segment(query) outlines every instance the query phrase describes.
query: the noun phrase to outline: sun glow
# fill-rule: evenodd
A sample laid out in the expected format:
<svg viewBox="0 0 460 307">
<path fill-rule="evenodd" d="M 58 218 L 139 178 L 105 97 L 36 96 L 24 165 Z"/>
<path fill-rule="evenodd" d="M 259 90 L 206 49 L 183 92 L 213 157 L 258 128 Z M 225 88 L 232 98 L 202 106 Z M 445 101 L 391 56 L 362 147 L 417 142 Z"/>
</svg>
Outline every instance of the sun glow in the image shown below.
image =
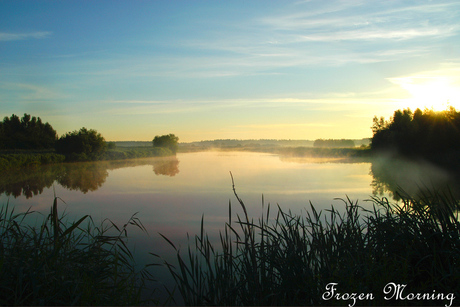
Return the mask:
<svg viewBox="0 0 460 307">
<path fill-rule="evenodd" d="M 426 108 L 440 111 L 445 110 L 451 106 L 458 109 L 460 105 L 460 85 L 457 78 L 453 78 L 450 76 L 415 76 L 399 78 L 391 78 L 391 82 L 398 85 L 402 88 L 407 91 L 410 97 L 400 100 L 401 108 L 409 108 L 412 110 L 419 108 L 422 110 Z"/>
</svg>

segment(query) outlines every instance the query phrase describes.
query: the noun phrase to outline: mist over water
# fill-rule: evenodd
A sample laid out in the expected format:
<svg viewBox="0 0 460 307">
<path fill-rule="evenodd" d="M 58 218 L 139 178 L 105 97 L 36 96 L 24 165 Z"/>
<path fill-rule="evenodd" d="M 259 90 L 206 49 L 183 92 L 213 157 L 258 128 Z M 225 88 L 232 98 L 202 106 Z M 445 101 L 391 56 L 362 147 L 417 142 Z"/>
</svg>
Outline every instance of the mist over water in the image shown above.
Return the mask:
<svg viewBox="0 0 460 307">
<path fill-rule="evenodd" d="M 249 213 L 256 217 L 261 213 L 262 201 L 290 209 L 295 213 L 300 213 L 309 207 L 309 200 L 319 209 L 328 208 L 332 205 L 343 206 L 336 198 L 358 199 L 363 207 L 372 195 L 398 200 L 398 192 L 414 195 L 425 189 L 433 189 L 458 195 L 460 188 L 458 179 L 448 171 L 422 160 L 418 161 L 396 158 L 390 155 L 372 159 L 370 163 L 357 160 L 344 162 L 339 159 L 317 158 L 297 158 L 264 153 L 215 151 L 179 154 L 175 157 L 150 158 L 121 161 L 58 164 L 29 169 L 16 170 L 4 174 L 0 180 L 1 202 L 13 204 L 17 211 L 34 210 L 47 213 L 54 197 L 54 193 L 66 202 L 61 206 L 71 216 L 77 217 L 86 214 L 121 222 L 135 212 L 141 212 L 143 223 L 156 229 L 162 226 L 171 234 L 194 231 L 193 227 L 185 229 L 187 225 L 198 225 L 203 214 L 210 227 L 218 228 L 228 219 L 228 201 L 235 202 L 230 174 L 232 172 L 238 194 L 248 205 Z"/>
<path fill-rule="evenodd" d="M 407 194 L 417 198 L 422 197 L 428 193 L 435 192 L 460 197 L 460 183 L 459 178 L 455 171 L 448 170 L 423 159 L 412 160 L 390 154 L 384 154 L 377 157 L 372 160 L 370 174 L 373 176 L 372 185 L 374 195 L 383 196 L 387 194 L 395 200 L 399 200 L 401 195 Z"/>
</svg>

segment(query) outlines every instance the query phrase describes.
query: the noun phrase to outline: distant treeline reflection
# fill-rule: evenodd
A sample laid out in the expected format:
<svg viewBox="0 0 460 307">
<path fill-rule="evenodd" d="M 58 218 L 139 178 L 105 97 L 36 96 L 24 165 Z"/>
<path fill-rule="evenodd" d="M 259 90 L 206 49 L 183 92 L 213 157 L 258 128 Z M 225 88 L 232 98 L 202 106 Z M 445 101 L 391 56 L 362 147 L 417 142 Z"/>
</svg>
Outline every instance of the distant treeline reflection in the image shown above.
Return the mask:
<svg viewBox="0 0 460 307">
<path fill-rule="evenodd" d="M 50 188 L 56 182 L 63 187 L 70 190 L 76 190 L 85 193 L 99 189 L 105 182 L 108 175 L 108 170 L 112 170 L 120 168 L 147 165 L 153 165 L 153 171 L 156 175 L 173 176 L 179 173 L 179 160 L 174 156 L 164 157 L 146 159 L 93 162 L 76 163 L 54 164 L 29 169 L 25 168 L 17 170 L 14 172 L 5 172 L 0 179 L 0 194 L 4 194 L 16 198 L 22 195 L 28 198 L 41 194 L 45 189 Z"/>
<path fill-rule="evenodd" d="M 430 194 L 430 191 L 435 191 L 441 195 L 452 196 L 456 199 L 460 199 L 460 178 L 457 172 L 448 170 L 426 160 L 422 159 L 411 159 L 390 155 L 388 156 L 383 155 L 372 158 L 370 174 L 374 177 L 371 184 L 374 195 L 382 196 L 386 193 L 391 195 L 394 200 L 400 200 L 402 195 L 408 194 L 421 199 L 426 198 L 426 194 Z"/>
</svg>

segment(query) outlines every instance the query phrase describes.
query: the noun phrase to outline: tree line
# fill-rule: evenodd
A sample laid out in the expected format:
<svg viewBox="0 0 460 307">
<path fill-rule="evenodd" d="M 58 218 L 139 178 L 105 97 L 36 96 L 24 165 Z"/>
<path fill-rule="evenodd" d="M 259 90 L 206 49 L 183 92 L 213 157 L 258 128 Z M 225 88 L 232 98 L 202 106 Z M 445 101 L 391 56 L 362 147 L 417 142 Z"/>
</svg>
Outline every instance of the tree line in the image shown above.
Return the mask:
<svg viewBox="0 0 460 307">
<path fill-rule="evenodd" d="M 5 117 L 0 124 L 0 149 L 5 150 L 53 150 L 58 154 L 64 155 L 67 161 L 89 161 L 100 160 L 104 155 L 108 149 L 114 149 L 114 143 L 107 142 L 101 134 L 95 130 L 84 127 L 77 131 L 68 132 L 59 137 L 57 133 L 48 122 L 44 123 L 40 118 L 26 114 L 21 118 L 14 114 L 10 117 Z M 179 138 L 173 134 L 159 136 L 155 136 L 152 142 L 153 148 L 159 148 L 168 150 L 171 155 L 176 154 L 178 145 Z"/>
<path fill-rule="evenodd" d="M 316 147 L 341 148 L 346 148 L 355 147 L 355 144 L 353 140 L 349 139 L 317 139 L 316 141 L 315 139 L 313 146 Z"/>
<path fill-rule="evenodd" d="M 26 113 L 21 119 L 19 117 L 13 114 L 10 118 L 6 117 L 0 123 L 0 149 L 46 149 L 53 148 L 57 138 L 57 133 L 48 122 L 43 123 L 40 117 L 32 117 Z"/>
<path fill-rule="evenodd" d="M 423 111 L 417 109 L 413 112 L 409 109 L 399 110 L 395 111 L 393 117 L 386 121 L 383 117 L 374 116 L 372 128 L 373 133 L 371 149 L 375 151 L 394 150 L 401 154 L 411 156 L 434 157 L 436 156 L 450 154 L 460 151 L 460 112 L 457 112 L 452 106 L 444 111 L 437 111 L 426 109 Z"/>
</svg>

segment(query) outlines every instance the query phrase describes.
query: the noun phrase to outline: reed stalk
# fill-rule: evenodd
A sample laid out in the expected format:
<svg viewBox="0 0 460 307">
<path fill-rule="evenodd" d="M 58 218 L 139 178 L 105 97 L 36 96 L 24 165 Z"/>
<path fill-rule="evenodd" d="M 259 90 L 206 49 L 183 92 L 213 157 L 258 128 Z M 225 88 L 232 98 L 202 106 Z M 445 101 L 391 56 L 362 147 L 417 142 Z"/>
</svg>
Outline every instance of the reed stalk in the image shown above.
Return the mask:
<svg viewBox="0 0 460 307">
<path fill-rule="evenodd" d="M 29 210 L 23 213 L 17 213 L 7 204 L 0 209 L 0 305 L 137 305 L 158 303 L 153 300 L 144 300 L 145 282 L 153 280 L 153 276 L 145 269 L 139 271 L 135 269 L 134 257 L 128 246 L 128 227 L 135 227 L 147 231 L 139 220 L 134 214 L 122 228 L 109 220 L 104 220 L 100 225 L 96 225 L 90 216 L 86 215 L 73 223 L 65 223 L 65 215 L 58 216 L 58 197 L 55 197 L 50 213 L 37 228 L 26 224 L 24 219 L 35 212 Z"/>
<path fill-rule="evenodd" d="M 261 217 L 256 222 L 248 216 L 245 204 L 237 195 L 232 177 L 233 190 L 238 203 L 243 211 L 243 217 L 237 215 L 236 221 L 232 221 L 232 206 L 229 202 L 229 219 L 220 233 L 220 242 L 213 244 L 204 228 L 204 218 L 202 218 L 200 232 L 189 245 L 185 254 L 169 240 L 163 236 L 176 252 L 178 263 L 165 262 L 176 282 L 177 287 L 186 305 L 348 305 L 350 301 L 323 301 L 322 296 L 328 283 L 334 282 L 339 284 L 341 293 L 375 293 L 374 301 L 365 301 L 365 305 L 412 304 L 423 305 L 444 304 L 443 302 L 423 301 L 388 301 L 383 299 L 382 290 L 387 283 L 394 282 L 408 285 L 413 292 L 428 293 L 453 293 L 456 298 L 460 297 L 460 244 L 459 201 L 451 196 L 432 193 L 416 199 L 401 193 L 402 203 L 391 203 L 385 198 L 372 197 L 373 209 L 367 210 L 348 198 L 342 199 L 345 210 L 333 208 L 318 212 L 310 202 L 310 207 L 304 215 L 295 215 L 278 207 L 274 217 L 270 219 L 270 204 L 263 212 Z"/>
</svg>

